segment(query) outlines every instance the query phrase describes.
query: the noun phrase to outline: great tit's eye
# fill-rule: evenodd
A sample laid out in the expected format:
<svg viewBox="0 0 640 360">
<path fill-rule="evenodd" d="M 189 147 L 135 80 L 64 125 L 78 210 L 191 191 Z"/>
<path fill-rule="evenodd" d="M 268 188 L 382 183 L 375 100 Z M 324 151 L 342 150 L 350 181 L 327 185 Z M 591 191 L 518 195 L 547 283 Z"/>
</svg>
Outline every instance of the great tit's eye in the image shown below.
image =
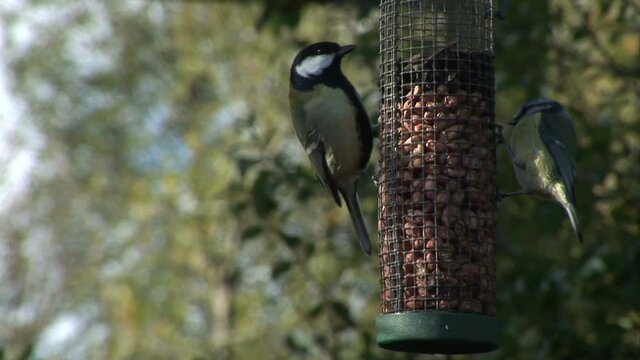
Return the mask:
<svg viewBox="0 0 640 360">
<path fill-rule="evenodd" d="M 316 54 L 321 54 L 322 53 L 322 49 L 320 48 L 319 47 L 316 51 Z"/>
</svg>

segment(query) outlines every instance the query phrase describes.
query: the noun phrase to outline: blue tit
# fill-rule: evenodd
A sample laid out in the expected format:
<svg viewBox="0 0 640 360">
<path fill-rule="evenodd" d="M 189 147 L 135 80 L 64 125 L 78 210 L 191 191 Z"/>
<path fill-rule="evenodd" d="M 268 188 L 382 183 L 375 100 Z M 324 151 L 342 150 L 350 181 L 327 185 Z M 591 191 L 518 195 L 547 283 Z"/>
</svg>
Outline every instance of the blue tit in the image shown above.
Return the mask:
<svg viewBox="0 0 640 360">
<path fill-rule="evenodd" d="M 354 87 L 344 75 L 340 67 L 342 58 L 355 49 L 354 45 L 341 46 L 333 42 L 320 42 L 305 47 L 295 56 L 290 71 L 290 88 L 289 97 L 292 123 L 297 136 L 308 156 L 313 169 L 322 185 L 328 190 L 337 204 L 341 206 L 341 196 L 345 202 L 362 249 L 367 254 L 371 254 L 371 243 L 362 214 L 356 189 L 357 183 L 369 161 L 373 142 L 372 129 L 366 112 Z"/>
<path fill-rule="evenodd" d="M 516 112 L 509 124 L 513 127 L 510 139 L 510 151 L 516 175 L 523 190 L 514 193 L 500 194 L 504 197 L 519 194 L 532 194 L 542 199 L 558 202 L 564 209 L 578 238 L 582 243 L 582 236 L 576 211 L 575 182 L 576 178 L 574 161 L 577 150 L 576 137 L 572 119 L 566 110 L 556 101 L 543 98 L 539 98 L 525 102 Z"/>
</svg>

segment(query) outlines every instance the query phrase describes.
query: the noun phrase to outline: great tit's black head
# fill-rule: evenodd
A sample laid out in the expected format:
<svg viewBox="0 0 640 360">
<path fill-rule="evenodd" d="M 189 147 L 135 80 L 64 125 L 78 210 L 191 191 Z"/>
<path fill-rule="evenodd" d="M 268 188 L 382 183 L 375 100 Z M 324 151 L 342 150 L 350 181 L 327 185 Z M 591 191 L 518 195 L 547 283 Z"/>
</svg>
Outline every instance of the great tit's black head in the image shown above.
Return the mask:
<svg viewBox="0 0 640 360">
<path fill-rule="evenodd" d="M 326 82 L 341 75 L 340 63 L 343 56 L 355 49 L 355 45 L 348 45 L 342 46 L 333 42 L 319 42 L 308 46 L 302 49 L 296 56 L 293 61 L 291 68 L 291 76 L 292 80 L 298 76 L 306 80 L 314 82 Z"/>
</svg>

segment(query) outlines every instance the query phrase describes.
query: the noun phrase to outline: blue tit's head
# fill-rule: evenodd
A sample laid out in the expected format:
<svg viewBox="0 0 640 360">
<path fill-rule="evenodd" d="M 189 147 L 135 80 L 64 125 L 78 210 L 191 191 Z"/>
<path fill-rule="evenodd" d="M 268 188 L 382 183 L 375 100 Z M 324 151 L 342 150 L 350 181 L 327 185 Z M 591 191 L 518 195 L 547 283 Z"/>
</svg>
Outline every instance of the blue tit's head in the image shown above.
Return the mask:
<svg viewBox="0 0 640 360">
<path fill-rule="evenodd" d="M 338 78 L 342 75 L 340 65 L 342 57 L 355 49 L 355 45 L 348 45 L 342 46 L 333 42 L 318 42 L 310 45 L 302 49 L 294 58 L 291 68 L 291 78 L 292 82 L 297 78 L 301 80 L 308 81 L 315 83 L 330 83 Z"/>
<path fill-rule="evenodd" d="M 544 113 L 551 113 L 549 114 L 558 113 L 567 114 L 566 116 L 568 117 L 568 115 L 564 109 L 561 104 L 554 100 L 549 99 L 541 97 L 529 100 L 522 104 L 516 112 L 509 123 L 510 125 L 514 126 L 523 118 L 539 112 Z"/>
</svg>

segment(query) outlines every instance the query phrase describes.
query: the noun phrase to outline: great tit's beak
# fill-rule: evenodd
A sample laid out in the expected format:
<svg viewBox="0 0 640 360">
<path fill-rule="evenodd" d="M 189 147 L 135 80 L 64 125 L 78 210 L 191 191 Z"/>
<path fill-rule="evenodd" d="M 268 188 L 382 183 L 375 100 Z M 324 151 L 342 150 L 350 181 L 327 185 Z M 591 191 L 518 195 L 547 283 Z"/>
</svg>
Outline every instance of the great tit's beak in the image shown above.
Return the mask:
<svg viewBox="0 0 640 360">
<path fill-rule="evenodd" d="M 343 56 L 352 51 L 356 48 L 356 45 L 346 45 L 341 47 L 338 53 L 341 56 Z"/>
</svg>

